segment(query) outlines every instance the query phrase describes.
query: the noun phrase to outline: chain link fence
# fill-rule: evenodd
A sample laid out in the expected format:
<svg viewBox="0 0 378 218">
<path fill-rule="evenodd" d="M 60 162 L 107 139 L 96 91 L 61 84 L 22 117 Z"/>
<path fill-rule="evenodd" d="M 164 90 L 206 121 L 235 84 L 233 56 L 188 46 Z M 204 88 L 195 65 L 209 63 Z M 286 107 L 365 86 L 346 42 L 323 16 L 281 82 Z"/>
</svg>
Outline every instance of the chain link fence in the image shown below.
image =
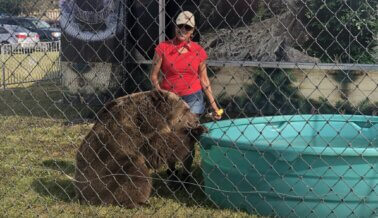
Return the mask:
<svg viewBox="0 0 378 218">
<path fill-rule="evenodd" d="M 29 83 L 45 81 L 47 80 L 59 82 L 62 76 L 61 73 L 59 56 L 60 48 L 60 41 L 54 42 L 41 42 L 29 47 L 22 47 L 17 44 L 3 44 L 0 49 L 1 53 L 2 67 L 1 66 L 2 72 L 1 83 L 2 89 L 6 90 L 7 88 L 24 83 Z"/>
<path fill-rule="evenodd" d="M 0 25 L 19 25 L 39 34 L 39 38 L 61 36 L 58 41 L 42 41 L 30 49 L 2 42 L 0 58 L 2 65 L 0 99 L 0 178 L 1 215 L 10 217 L 31 216 L 212 216 L 355 217 L 376 217 L 378 212 L 378 63 L 378 0 L 161 0 L 143 1 L 121 0 L 66 0 L 56 1 L 0 1 Z M 151 73 L 159 62 L 162 66 L 158 73 L 160 81 L 167 80 L 167 66 L 186 62 L 183 72 L 194 72 L 197 78 L 207 72 L 216 105 L 224 110 L 221 120 L 210 119 L 213 105 L 204 94 L 205 113 L 195 116 L 181 98 L 171 92 L 157 91 L 151 81 Z M 194 14 L 196 24 L 191 36 L 192 44 L 181 47 L 174 43 L 175 37 L 191 31 L 175 24 L 179 13 L 187 10 Z M 27 20 L 31 17 L 51 23 L 48 28 L 26 26 L 24 22 L 10 23 L 6 20 Z M 202 47 L 206 53 L 206 61 L 200 63 L 187 54 L 200 53 Z M 171 51 L 159 53 L 159 43 L 172 43 Z M 200 89 L 207 90 L 208 86 L 201 83 Z M 199 67 L 206 63 L 206 71 Z"/>
</svg>

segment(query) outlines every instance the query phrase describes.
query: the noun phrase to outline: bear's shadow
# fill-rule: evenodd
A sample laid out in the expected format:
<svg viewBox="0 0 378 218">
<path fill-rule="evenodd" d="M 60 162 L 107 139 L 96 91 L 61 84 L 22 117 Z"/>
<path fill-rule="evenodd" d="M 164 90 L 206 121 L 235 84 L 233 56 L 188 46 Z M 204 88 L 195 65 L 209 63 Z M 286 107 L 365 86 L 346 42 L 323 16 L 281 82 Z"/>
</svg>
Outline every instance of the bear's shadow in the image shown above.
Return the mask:
<svg viewBox="0 0 378 218">
<path fill-rule="evenodd" d="M 152 196 L 160 198 L 166 198 L 181 202 L 187 206 L 197 206 L 201 205 L 202 207 L 217 208 L 208 198 L 203 189 L 203 180 L 201 168 L 197 166 L 192 166 L 192 174 L 193 176 L 190 181 L 186 182 L 175 181 L 175 185 L 168 185 L 167 181 L 167 175 L 165 172 L 161 172 L 152 174 L 153 182 L 154 182 L 153 187 L 154 187 L 153 191 Z"/>
<path fill-rule="evenodd" d="M 42 196 L 46 196 L 51 197 L 59 201 L 68 202 L 72 202 L 77 200 L 73 182 L 69 177 L 72 177 L 74 173 L 75 167 L 72 161 L 49 159 L 51 160 L 46 160 L 41 163 L 42 167 L 49 170 L 54 170 L 59 172 L 63 174 L 68 176 L 64 179 L 60 178 L 58 179 L 51 176 L 39 177 L 32 182 L 31 186 L 33 190 Z"/>
<path fill-rule="evenodd" d="M 163 171 L 151 175 L 153 179 L 153 197 L 172 199 L 180 202 L 188 206 L 196 206 L 200 205 L 204 207 L 209 207 L 213 208 L 214 206 L 207 197 L 202 188 L 203 179 L 200 167 L 193 166 L 193 178 L 191 181 L 179 186 L 180 188 L 175 190 L 171 187 L 167 185 L 167 174 Z M 42 167 L 52 170 L 57 170 L 68 177 L 64 179 L 57 179 L 51 176 L 47 177 L 40 177 L 34 180 L 31 185 L 32 189 L 40 195 L 51 197 L 59 201 L 68 202 L 78 202 L 77 196 L 75 191 L 74 184 L 69 177 L 73 177 L 75 169 L 74 162 L 69 161 L 50 159 L 42 162 Z"/>
</svg>

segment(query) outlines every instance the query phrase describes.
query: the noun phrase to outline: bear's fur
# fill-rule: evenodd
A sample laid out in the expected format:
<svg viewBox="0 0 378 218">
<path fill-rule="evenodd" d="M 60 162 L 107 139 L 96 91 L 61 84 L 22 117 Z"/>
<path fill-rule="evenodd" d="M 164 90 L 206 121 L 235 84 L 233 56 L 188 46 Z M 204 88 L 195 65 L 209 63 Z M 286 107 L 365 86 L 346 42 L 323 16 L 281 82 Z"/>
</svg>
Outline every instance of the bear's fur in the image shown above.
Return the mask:
<svg viewBox="0 0 378 218">
<path fill-rule="evenodd" d="M 192 161 L 191 157 L 197 137 L 207 130 L 200 125 L 197 115 L 190 112 L 189 106 L 176 95 L 166 91 L 149 91 L 129 95 L 116 99 L 105 105 L 103 109 L 97 114 L 97 121 L 82 143 L 76 155 L 75 185 L 80 201 L 95 204 L 113 204 L 133 208 L 146 202 L 150 195 L 152 188 L 152 182 L 149 169 L 157 169 L 166 164 L 173 171 L 176 162 L 184 162 L 184 168 L 189 168 Z"/>
</svg>

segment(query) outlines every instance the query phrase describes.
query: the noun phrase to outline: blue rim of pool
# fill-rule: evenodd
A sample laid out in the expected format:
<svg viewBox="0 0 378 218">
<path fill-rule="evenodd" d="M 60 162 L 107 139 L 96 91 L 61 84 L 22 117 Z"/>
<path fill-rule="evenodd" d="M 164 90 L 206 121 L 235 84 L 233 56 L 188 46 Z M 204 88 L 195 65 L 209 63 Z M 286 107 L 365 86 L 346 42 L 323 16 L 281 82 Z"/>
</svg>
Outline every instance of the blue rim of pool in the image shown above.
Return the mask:
<svg viewBox="0 0 378 218">
<path fill-rule="evenodd" d="M 208 133 L 202 135 L 200 140 L 203 148 L 210 146 L 231 147 L 236 147 L 240 150 L 278 151 L 290 156 L 290 154 L 312 155 L 333 156 L 378 156 L 378 116 L 353 115 L 333 114 L 322 114 L 308 115 L 292 115 L 274 116 L 234 119 L 205 123 L 204 125 L 209 129 Z M 301 145 L 291 145 L 293 141 L 299 139 L 303 140 Z M 360 146 L 355 146 L 357 138 L 364 143 Z M 343 144 L 342 146 L 334 146 L 337 140 Z"/>
</svg>

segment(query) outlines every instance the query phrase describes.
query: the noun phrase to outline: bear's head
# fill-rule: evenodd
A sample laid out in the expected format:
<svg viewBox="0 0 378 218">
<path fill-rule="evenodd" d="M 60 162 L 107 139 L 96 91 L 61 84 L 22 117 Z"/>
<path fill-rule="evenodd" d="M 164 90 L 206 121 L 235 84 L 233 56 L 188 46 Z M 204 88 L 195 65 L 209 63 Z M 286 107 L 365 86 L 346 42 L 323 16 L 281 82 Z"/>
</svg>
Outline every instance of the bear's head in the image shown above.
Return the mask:
<svg viewBox="0 0 378 218">
<path fill-rule="evenodd" d="M 199 117 L 195 114 L 190 111 L 189 105 L 178 96 L 172 92 L 164 91 L 154 91 L 153 95 L 154 99 L 158 103 L 161 110 L 165 112 L 166 122 L 169 128 L 169 129 L 179 131 L 183 130 L 184 131 L 189 132 L 191 136 L 197 137 L 208 130 L 200 124 Z"/>
</svg>

